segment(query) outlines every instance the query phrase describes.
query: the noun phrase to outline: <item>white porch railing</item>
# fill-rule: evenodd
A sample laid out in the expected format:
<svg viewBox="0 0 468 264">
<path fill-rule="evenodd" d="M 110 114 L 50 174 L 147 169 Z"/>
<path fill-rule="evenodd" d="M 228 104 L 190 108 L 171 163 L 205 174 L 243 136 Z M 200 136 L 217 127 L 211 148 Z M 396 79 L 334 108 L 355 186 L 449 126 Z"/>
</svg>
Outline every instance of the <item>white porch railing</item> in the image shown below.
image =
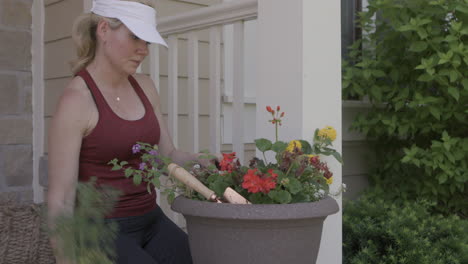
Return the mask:
<svg viewBox="0 0 468 264">
<path fill-rule="evenodd" d="M 183 34 L 188 37 L 187 54 L 188 94 L 187 99 L 189 127 L 192 145 L 191 150 L 195 152 L 200 151 L 199 136 L 199 59 L 198 49 L 199 40 L 196 33 L 201 30 L 209 29 L 209 58 L 205 59 L 209 61 L 209 151 L 218 154 L 221 150 L 221 100 L 222 70 L 223 66 L 221 49 L 222 43 L 222 27 L 233 23 L 233 48 L 233 61 L 223 63 L 233 63 L 233 122 L 232 127 L 237 129 L 233 135 L 233 151 L 237 152 L 238 157 L 242 161 L 244 157 L 244 120 L 242 116 L 244 107 L 243 71 L 244 33 L 244 25 L 245 21 L 257 18 L 257 0 L 243 0 L 224 3 L 198 9 L 162 19 L 158 23 L 158 29 L 162 36 L 166 38 L 169 46 L 168 57 L 168 89 L 167 98 L 162 98 L 168 102 L 168 125 L 175 144 L 177 147 L 179 130 L 178 123 L 178 100 L 178 80 L 179 76 L 178 53 L 179 36 Z M 152 47 L 150 61 L 150 74 L 157 87 L 160 87 L 160 56 L 158 47 Z"/>
</svg>

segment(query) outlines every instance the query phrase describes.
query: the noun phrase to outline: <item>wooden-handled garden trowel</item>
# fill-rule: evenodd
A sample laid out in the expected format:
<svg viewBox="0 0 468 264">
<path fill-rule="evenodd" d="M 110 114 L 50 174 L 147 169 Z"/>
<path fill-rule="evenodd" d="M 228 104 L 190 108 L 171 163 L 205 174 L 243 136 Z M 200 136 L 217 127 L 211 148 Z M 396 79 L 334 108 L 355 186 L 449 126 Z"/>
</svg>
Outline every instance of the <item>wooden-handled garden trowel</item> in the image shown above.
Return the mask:
<svg viewBox="0 0 468 264">
<path fill-rule="evenodd" d="M 199 193 L 203 196 L 208 200 L 220 203 L 224 202 L 217 196 L 215 192 L 211 190 L 198 180 L 198 179 L 183 168 L 174 163 L 168 164 L 169 175 L 171 175 L 186 185 Z M 230 203 L 235 204 L 252 204 L 248 200 L 234 190 L 228 186 L 223 194 L 223 198 Z"/>
</svg>

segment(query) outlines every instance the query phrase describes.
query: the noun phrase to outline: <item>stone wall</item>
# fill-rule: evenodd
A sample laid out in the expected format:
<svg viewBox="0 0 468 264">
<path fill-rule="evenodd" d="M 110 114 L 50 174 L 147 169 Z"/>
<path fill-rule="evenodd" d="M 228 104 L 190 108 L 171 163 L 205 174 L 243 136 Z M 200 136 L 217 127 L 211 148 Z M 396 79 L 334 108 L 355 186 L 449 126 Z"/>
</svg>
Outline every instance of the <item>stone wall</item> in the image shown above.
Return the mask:
<svg viewBox="0 0 468 264">
<path fill-rule="evenodd" d="M 31 14 L 32 0 L 0 0 L 0 127 L 0 201 L 7 199 L 26 201 L 32 201 L 33 197 L 32 182 L 33 177 L 32 132 L 32 84 L 31 61 L 31 49 L 32 35 L 31 28 L 32 18 Z"/>
</svg>

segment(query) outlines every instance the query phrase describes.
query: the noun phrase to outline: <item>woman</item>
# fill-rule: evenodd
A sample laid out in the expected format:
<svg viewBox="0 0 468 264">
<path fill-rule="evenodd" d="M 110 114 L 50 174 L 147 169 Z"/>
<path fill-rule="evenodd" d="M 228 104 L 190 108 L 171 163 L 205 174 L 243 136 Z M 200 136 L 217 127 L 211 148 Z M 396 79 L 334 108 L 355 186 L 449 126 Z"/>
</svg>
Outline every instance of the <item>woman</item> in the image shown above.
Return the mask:
<svg viewBox="0 0 468 264">
<path fill-rule="evenodd" d="M 139 141 L 158 145 L 160 154 L 170 157 L 180 165 L 192 160 L 207 166 L 207 161 L 199 158 L 198 154 L 186 153 L 175 149 L 160 110 L 160 101 L 155 87 L 151 79 L 144 75 L 135 74 L 137 68 L 148 54 L 148 46 L 149 42 L 167 45 L 156 30 L 155 11 L 149 1 L 94 0 L 91 13 L 80 16 L 75 22 L 72 35 L 77 47 L 78 58 L 73 67 L 74 77 L 65 89 L 60 99 L 50 127 L 49 138 L 49 189 L 48 194 L 49 220 L 61 214 L 73 211 L 76 181 L 88 181 L 91 176 L 97 176 L 97 184 L 114 186 L 123 192 L 112 213 L 108 216 L 109 220 L 117 222 L 120 229 L 117 240 L 117 263 L 172 263 L 183 264 L 192 263 L 186 234 L 167 218 L 156 204 L 155 192 L 148 193 L 145 185 L 135 186 L 130 179 L 125 178 L 122 171 L 111 171 L 108 162 L 115 158 L 129 161 L 132 166 L 138 166 L 138 157 L 132 153 L 132 145 Z"/>
</svg>

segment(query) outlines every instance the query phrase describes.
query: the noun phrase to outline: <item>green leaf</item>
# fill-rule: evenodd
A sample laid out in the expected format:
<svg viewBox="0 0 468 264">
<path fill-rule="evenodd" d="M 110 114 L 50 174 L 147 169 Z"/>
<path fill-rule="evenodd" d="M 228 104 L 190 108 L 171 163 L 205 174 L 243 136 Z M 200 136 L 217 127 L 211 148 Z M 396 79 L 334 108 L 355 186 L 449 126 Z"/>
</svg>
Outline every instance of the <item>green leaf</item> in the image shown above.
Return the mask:
<svg viewBox="0 0 468 264">
<path fill-rule="evenodd" d="M 452 35 L 448 35 L 445 39 L 446 42 L 451 42 L 458 41 L 458 38 Z"/>
<path fill-rule="evenodd" d="M 170 204 L 172 204 L 173 200 L 174 202 L 175 197 L 175 193 L 173 192 L 169 192 L 167 195 L 167 199 Z"/>
<path fill-rule="evenodd" d="M 433 80 L 434 78 L 434 77 L 426 73 L 425 73 L 421 75 L 420 75 L 418 79 L 416 80 L 423 82 L 428 82 Z"/>
<path fill-rule="evenodd" d="M 128 162 L 126 161 L 122 161 L 121 163 L 120 161 L 120 166 L 122 166 L 122 167 L 128 164 Z"/>
<path fill-rule="evenodd" d="M 363 71 L 363 75 L 366 80 L 369 80 L 371 78 L 372 72 L 371 70 L 366 69 Z"/>
<path fill-rule="evenodd" d="M 126 169 L 125 170 L 125 177 L 127 177 L 127 178 L 131 176 L 133 174 L 134 170 L 132 168 L 128 168 Z"/>
<path fill-rule="evenodd" d="M 273 190 L 268 193 L 268 196 L 275 201 L 279 203 L 284 204 L 290 203 L 292 199 L 291 195 L 288 191 L 282 190 Z"/>
<path fill-rule="evenodd" d="M 255 142 L 256 146 L 261 152 L 265 152 L 266 151 L 271 150 L 272 144 L 273 143 L 269 140 L 264 138 L 259 138 L 261 139 L 256 139 Z"/>
<path fill-rule="evenodd" d="M 210 189 L 212 189 L 218 196 L 222 197 L 223 194 L 227 187 L 229 187 L 229 184 L 219 179 L 212 184 L 210 184 Z"/>
<path fill-rule="evenodd" d="M 411 31 L 414 30 L 414 26 L 412 25 L 404 25 L 402 26 L 396 30 L 403 32 L 407 31 Z"/>
<path fill-rule="evenodd" d="M 160 179 L 157 177 L 153 177 L 151 181 L 153 185 L 157 188 L 160 188 Z"/>
<path fill-rule="evenodd" d="M 303 190 L 301 182 L 295 178 L 287 178 L 289 181 L 286 187 L 289 191 L 292 194 L 296 194 Z"/>
<path fill-rule="evenodd" d="M 377 86 L 373 86 L 370 91 L 371 95 L 379 102 L 383 101 L 382 100 L 382 91 L 381 87 Z"/>
<path fill-rule="evenodd" d="M 426 39 L 428 35 L 427 31 L 425 29 L 419 28 L 417 31 L 417 32 L 421 39 Z"/>
<path fill-rule="evenodd" d="M 417 52 L 421 52 L 427 49 L 428 45 L 427 42 L 423 41 L 417 41 L 412 43 L 409 50 L 412 51 Z"/>
<path fill-rule="evenodd" d="M 441 184 L 442 184 L 446 182 L 448 177 L 447 178 L 447 174 L 443 173 L 441 174 L 440 175 L 438 179 L 440 185 Z"/>
<path fill-rule="evenodd" d="M 408 156 L 404 156 L 401 161 L 403 163 L 407 163 L 413 158 L 409 156 Z"/>
<path fill-rule="evenodd" d="M 142 177 L 141 175 L 137 173 L 137 175 L 136 173 L 133 177 L 133 183 L 136 185 L 140 185 L 142 181 Z"/>
<path fill-rule="evenodd" d="M 380 70 L 373 70 L 372 74 L 376 77 L 378 78 L 385 77 L 386 75 L 384 71 Z"/>
<path fill-rule="evenodd" d="M 455 98 L 456 101 L 458 101 L 460 96 L 458 89 L 455 87 L 449 87 L 448 89 L 448 93 L 454 98 Z"/>
<path fill-rule="evenodd" d="M 434 107 L 430 107 L 429 110 L 432 115 L 438 120 L 440 120 L 440 116 L 441 114 L 439 109 Z"/>
<path fill-rule="evenodd" d="M 458 79 L 458 75 L 457 71 L 453 70 L 451 70 L 450 73 L 450 82 L 454 82 Z"/>
<path fill-rule="evenodd" d="M 458 5 L 457 5 L 455 9 L 458 11 L 462 12 L 463 13 L 468 14 L 468 7 L 462 4 Z"/>
<path fill-rule="evenodd" d="M 343 161 L 341 156 L 340 153 L 339 153 L 335 151 L 335 152 L 332 153 L 332 154 L 339 163 L 340 161 L 340 164 L 343 164 Z"/>
<path fill-rule="evenodd" d="M 466 78 L 462 80 L 462 84 L 465 90 L 468 91 L 468 78 L 467 80 Z"/>
<path fill-rule="evenodd" d="M 115 164 L 111 169 L 111 171 L 116 171 L 121 169 L 122 167 L 119 165 Z"/>
<path fill-rule="evenodd" d="M 276 152 L 276 153 L 280 153 L 284 151 L 287 148 L 288 144 L 282 141 L 279 141 L 275 142 L 272 146 L 272 150 Z"/>
<path fill-rule="evenodd" d="M 312 148 L 308 141 L 303 140 L 299 140 L 300 144 L 301 142 L 302 147 L 301 149 L 304 154 L 312 154 Z"/>
<path fill-rule="evenodd" d="M 404 105 L 404 101 L 401 100 L 395 103 L 395 111 L 397 111 L 403 107 Z"/>
</svg>

